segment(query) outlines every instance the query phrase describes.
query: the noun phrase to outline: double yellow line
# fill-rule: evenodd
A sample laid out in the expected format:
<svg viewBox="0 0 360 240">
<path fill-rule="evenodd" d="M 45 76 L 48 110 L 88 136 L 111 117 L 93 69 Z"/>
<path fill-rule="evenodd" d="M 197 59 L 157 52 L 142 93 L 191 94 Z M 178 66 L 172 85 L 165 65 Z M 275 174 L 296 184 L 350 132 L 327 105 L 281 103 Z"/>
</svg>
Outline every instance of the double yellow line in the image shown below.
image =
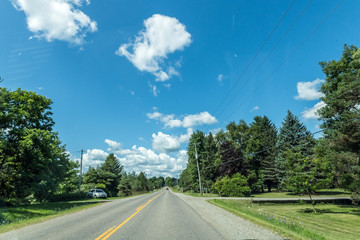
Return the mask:
<svg viewBox="0 0 360 240">
<path fill-rule="evenodd" d="M 152 201 L 159 196 L 165 192 L 163 192 L 150 199 L 146 204 L 139 206 L 136 210 L 136 212 L 132 214 L 132 215 L 119 225 L 117 227 L 115 226 L 109 229 L 102 234 L 97 238 L 94 240 L 105 240 L 107 239 L 114 233 L 119 229 L 132 218 L 144 208 Z"/>
</svg>

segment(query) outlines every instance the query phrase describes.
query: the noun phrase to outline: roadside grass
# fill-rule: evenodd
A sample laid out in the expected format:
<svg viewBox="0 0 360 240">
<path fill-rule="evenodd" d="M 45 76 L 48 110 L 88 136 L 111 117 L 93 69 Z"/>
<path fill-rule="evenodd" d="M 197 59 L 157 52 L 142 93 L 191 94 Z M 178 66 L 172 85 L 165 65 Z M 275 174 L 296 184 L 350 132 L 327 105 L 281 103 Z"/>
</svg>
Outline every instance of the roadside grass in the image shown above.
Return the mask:
<svg viewBox="0 0 360 240">
<path fill-rule="evenodd" d="M 290 192 L 266 192 L 262 193 L 255 193 L 251 194 L 251 197 L 262 198 L 291 198 L 308 197 L 308 195 L 297 195 Z M 351 193 L 346 191 L 342 189 L 336 188 L 338 189 L 323 189 L 318 191 L 313 195 L 311 196 L 316 197 L 350 197 Z"/>
<path fill-rule="evenodd" d="M 189 192 L 184 192 L 184 194 L 196 197 L 219 197 L 219 195 L 214 193 L 204 193 L 204 195 L 199 194 L 201 193 Z"/>
<path fill-rule="evenodd" d="M 290 192 L 266 192 L 262 193 L 252 193 L 251 196 L 253 198 L 293 198 L 308 197 L 308 195 L 300 195 L 294 194 Z M 338 189 L 324 189 L 317 191 L 314 195 L 313 193 L 312 197 L 350 197 L 351 193 L 342 189 L 336 188 Z M 204 193 L 204 196 L 201 196 L 200 193 L 191 192 L 187 191 L 188 192 L 184 192 L 184 194 L 196 197 L 221 197 L 217 194 L 213 193 Z M 173 187 L 170 189 L 175 192 L 181 192 L 179 188 Z"/>
<path fill-rule="evenodd" d="M 316 207 L 318 213 L 314 213 L 310 204 L 254 204 L 249 201 L 235 200 L 212 199 L 207 201 L 213 204 L 221 207 L 239 216 L 252 221 L 267 228 L 274 230 L 285 237 L 293 239 L 344 239 L 351 240 L 360 239 L 360 207 L 359 205 L 346 205 L 324 204 L 317 204 Z"/>
<path fill-rule="evenodd" d="M 0 207 L 0 233 L 5 232 L 24 227 L 31 224 L 38 223 L 60 216 L 70 213 L 76 212 L 87 208 L 95 206 L 99 204 L 104 201 L 93 201 L 86 200 L 82 201 L 55 202 L 31 204 L 18 206 L 8 207 Z"/>
<path fill-rule="evenodd" d="M 100 204 L 108 201 L 130 197 L 147 194 L 153 192 L 143 191 L 138 192 L 133 192 L 133 194 L 129 196 L 123 197 L 110 197 L 106 199 L 87 199 L 75 201 L 53 202 L 39 203 L 8 207 L 0 207 L 0 233 L 2 233 L 21 228 L 29 225 L 46 221 L 53 218 L 67 214 L 72 213 L 86 209 Z"/>
</svg>

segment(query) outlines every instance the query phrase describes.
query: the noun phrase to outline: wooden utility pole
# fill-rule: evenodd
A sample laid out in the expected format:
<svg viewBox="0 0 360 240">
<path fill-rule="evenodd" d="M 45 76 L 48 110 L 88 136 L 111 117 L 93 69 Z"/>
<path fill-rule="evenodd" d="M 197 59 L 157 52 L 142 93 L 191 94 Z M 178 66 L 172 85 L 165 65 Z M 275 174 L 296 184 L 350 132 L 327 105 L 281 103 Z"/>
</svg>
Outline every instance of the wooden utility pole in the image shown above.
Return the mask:
<svg viewBox="0 0 360 240">
<path fill-rule="evenodd" d="M 79 183 L 79 192 L 80 194 L 80 190 L 82 181 L 82 166 L 83 154 L 83 150 L 81 150 L 81 155 L 80 168 Z"/>
<path fill-rule="evenodd" d="M 196 146 L 196 142 L 195 144 L 195 155 L 197 163 L 197 167 L 198 173 L 199 182 L 200 194 L 203 195 L 201 181 L 200 170 L 199 170 L 198 155 Z"/>
</svg>

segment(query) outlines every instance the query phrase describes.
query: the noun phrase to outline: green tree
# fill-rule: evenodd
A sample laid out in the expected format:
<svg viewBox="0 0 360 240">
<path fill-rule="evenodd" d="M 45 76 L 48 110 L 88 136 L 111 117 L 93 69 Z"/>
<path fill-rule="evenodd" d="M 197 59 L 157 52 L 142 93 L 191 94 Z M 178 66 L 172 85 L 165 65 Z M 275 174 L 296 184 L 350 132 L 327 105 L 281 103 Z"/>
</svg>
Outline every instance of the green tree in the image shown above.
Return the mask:
<svg viewBox="0 0 360 240">
<path fill-rule="evenodd" d="M 307 129 L 304 124 L 302 124 L 298 118 L 289 111 L 282 125 L 276 143 L 277 155 L 275 159 L 275 163 L 277 180 L 279 189 L 286 189 L 285 183 L 287 176 L 288 178 L 286 169 L 287 161 L 286 155 L 289 150 L 293 152 L 299 152 L 303 156 L 307 157 L 313 155 L 313 148 L 315 145 L 315 140 L 312 135 Z"/>
<path fill-rule="evenodd" d="M 130 183 L 130 180 L 125 172 L 122 176 L 122 177 L 119 184 L 117 188 L 118 188 L 118 196 L 128 196 L 132 195 L 132 191 Z"/>
<path fill-rule="evenodd" d="M 73 167 L 66 152 L 65 148 L 60 141 L 57 133 L 53 131 L 54 122 L 52 118 L 51 106 L 52 102 L 51 100 L 34 92 L 26 91 L 19 89 L 15 91 L 10 91 L 5 88 L 0 88 L 0 193 L 2 197 L 22 199 L 32 194 L 39 200 L 43 200 L 56 192 L 60 182 L 62 182 L 69 170 Z"/>
<path fill-rule="evenodd" d="M 305 157 L 300 153 L 289 150 L 285 154 L 288 161 L 287 162 L 286 169 L 288 173 L 288 177 L 285 180 L 285 184 L 287 189 L 297 194 L 306 194 L 310 197 L 313 207 L 314 211 L 316 212 L 314 200 L 313 202 L 312 198 L 312 194 L 317 190 L 326 185 L 326 179 L 320 176 L 320 172 L 315 163 L 310 157 Z"/>
<path fill-rule="evenodd" d="M 106 189 L 111 193 L 111 196 L 116 196 L 118 190 L 117 188 L 119 184 L 121 179 L 123 166 L 120 164 L 116 156 L 112 153 L 107 156 L 107 157 L 104 163 L 99 166 L 98 171 L 99 176 L 98 183 L 102 183 L 106 185 Z"/>
<path fill-rule="evenodd" d="M 275 146 L 276 146 L 277 132 L 275 125 L 265 116 L 264 117 L 256 116 L 253 121 L 250 125 L 249 131 L 249 135 L 246 147 L 246 155 L 248 159 L 249 168 L 252 172 L 254 176 L 254 180 L 249 182 L 254 182 L 255 186 L 259 186 L 263 192 L 263 185 L 265 184 L 270 192 L 272 187 L 277 184 L 276 183 L 275 156 L 276 151 Z M 253 191 L 258 189 L 251 187 Z"/>
<path fill-rule="evenodd" d="M 360 97 L 360 49 L 354 46 L 349 46 L 345 45 L 342 56 L 338 61 L 334 60 L 327 62 L 320 62 L 321 67 L 326 76 L 325 81 L 322 85 L 320 90 L 324 95 L 321 99 L 326 105 L 319 110 L 319 119 L 324 122 L 321 126 L 324 130 L 324 137 L 322 141 L 323 148 L 318 148 L 317 154 L 323 161 L 333 164 L 333 170 L 336 174 L 334 180 L 337 186 L 342 186 L 352 191 L 355 196 L 360 196 L 360 179 L 359 171 L 360 165 L 359 159 L 360 155 Z M 330 150 L 324 151 L 324 148 Z"/>
<path fill-rule="evenodd" d="M 204 166 L 202 170 L 202 177 L 204 184 L 202 185 L 206 186 L 210 186 L 215 182 L 217 178 L 220 174 L 219 172 L 219 168 L 218 164 L 220 160 L 219 159 L 218 148 L 216 144 L 215 140 L 211 132 L 210 132 L 208 136 L 205 137 L 205 144 L 204 148 L 205 152 L 203 161 L 202 161 Z"/>
</svg>

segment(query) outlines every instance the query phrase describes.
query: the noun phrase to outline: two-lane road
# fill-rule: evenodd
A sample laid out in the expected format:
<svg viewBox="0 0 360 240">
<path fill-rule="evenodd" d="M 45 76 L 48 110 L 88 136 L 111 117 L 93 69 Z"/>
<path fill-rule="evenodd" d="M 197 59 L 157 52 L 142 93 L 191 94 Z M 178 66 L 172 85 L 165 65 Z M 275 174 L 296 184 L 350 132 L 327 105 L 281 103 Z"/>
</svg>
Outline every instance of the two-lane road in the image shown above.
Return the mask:
<svg viewBox="0 0 360 240">
<path fill-rule="evenodd" d="M 163 190 L 154 193 L 111 201 L 92 208 L 52 219 L 48 221 L 5 233 L 0 235 L 0 239 L 12 239 L 21 240 L 25 239 L 34 240 L 48 239 L 55 240 L 74 239 L 78 240 L 87 239 L 105 240 L 122 239 L 228 239 L 248 239 L 250 235 L 254 238 L 273 239 L 278 237 L 265 230 L 251 225 L 255 230 L 249 230 L 248 223 L 244 224 L 244 222 L 237 223 L 238 218 L 198 198 L 192 198 L 202 209 L 202 210 L 196 210 L 197 206 L 191 207 L 185 198 L 173 193 L 169 190 Z M 228 221 L 227 226 L 230 222 L 236 226 L 227 231 L 217 220 L 223 218 Z M 206 210 L 210 214 L 216 211 L 216 216 L 211 219 L 202 211 L 204 203 Z M 242 232 L 231 235 L 230 231 L 239 231 L 242 227 L 247 230 Z M 241 234 L 247 231 L 247 235 Z M 261 232 L 264 231 L 265 235 Z"/>
</svg>

